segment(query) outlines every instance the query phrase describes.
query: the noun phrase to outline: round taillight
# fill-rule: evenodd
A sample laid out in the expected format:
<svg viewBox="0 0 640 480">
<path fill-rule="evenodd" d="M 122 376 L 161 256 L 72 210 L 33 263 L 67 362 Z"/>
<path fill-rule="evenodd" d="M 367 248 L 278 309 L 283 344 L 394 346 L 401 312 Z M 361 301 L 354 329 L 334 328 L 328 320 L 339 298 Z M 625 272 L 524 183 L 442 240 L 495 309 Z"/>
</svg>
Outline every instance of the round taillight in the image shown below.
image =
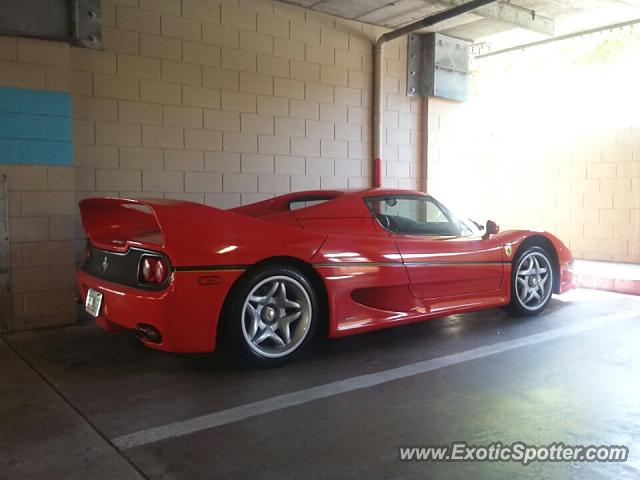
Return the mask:
<svg viewBox="0 0 640 480">
<path fill-rule="evenodd" d="M 155 282 L 159 284 L 164 283 L 167 278 L 168 274 L 168 268 L 165 262 L 161 259 L 157 259 L 155 266 Z"/>
<path fill-rule="evenodd" d="M 169 275 L 169 267 L 167 262 L 161 258 L 153 256 L 145 256 L 142 258 L 140 271 L 141 277 L 141 281 L 148 283 L 155 283 L 160 285 L 166 282 Z"/>
<path fill-rule="evenodd" d="M 157 259 L 150 257 L 144 257 L 142 261 L 142 266 L 141 270 L 144 281 L 149 282 L 154 282 L 156 279 L 156 267 Z"/>
</svg>

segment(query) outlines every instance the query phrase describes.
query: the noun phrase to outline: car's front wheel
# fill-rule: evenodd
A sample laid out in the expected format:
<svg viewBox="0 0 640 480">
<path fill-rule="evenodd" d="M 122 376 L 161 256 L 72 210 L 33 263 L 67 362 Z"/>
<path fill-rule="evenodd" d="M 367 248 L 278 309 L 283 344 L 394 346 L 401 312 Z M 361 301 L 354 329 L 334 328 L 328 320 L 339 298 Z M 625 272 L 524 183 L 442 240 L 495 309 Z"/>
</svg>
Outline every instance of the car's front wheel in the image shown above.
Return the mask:
<svg viewBox="0 0 640 480">
<path fill-rule="evenodd" d="M 515 313 L 523 315 L 534 315 L 540 313 L 547 305 L 551 298 L 554 280 L 554 271 L 550 255 L 543 247 L 533 246 L 526 249 L 518 255 L 513 264 L 511 282 L 511 300 L 508 308 Z"/>
<path fill-rule="evenodd" d="M 242 279 L 232 295 L 226 320 L 233 345 L 241 357 L 251 365 L 262 367 L 276 366 L 288 361 L 300 353 L 313 337 L 319 314 L 317 294 L 308 279 L 298 270 L 288 266 L 268 266 L 251 273 Z"/>
</svg>

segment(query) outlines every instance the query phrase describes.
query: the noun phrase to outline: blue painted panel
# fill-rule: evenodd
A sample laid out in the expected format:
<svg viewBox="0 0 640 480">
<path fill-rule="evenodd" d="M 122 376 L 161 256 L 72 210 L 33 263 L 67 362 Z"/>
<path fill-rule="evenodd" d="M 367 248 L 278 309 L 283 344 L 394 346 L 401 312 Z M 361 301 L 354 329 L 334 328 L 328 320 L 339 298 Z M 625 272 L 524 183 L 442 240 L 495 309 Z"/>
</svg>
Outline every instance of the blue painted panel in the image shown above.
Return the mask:
<svg viewBox="0 0 640 480">
<path fill-rule="evenodd" d="M 11 138 L 24 139 L 33 138 L 48 139 L 47 126 L 48 128 L 48 117 L 40 115 L 31 115 L 19 113 L 0 113 L 0 138 Z"/>
<path fill-rule="evenodd" d="M 0 163 L 11 163 L 57 165 L 72 165 L 72 138 L 71 97 L 67 93 L 0 87 Z"/>
<path fill-rule="evenodd" d="M 13 88 L 0 87 L 0 112 L 18 112 L 18 96 L 17 89 Z"/>
<path fill-rule="evenodd" d="M 20 125 L 22 116 L 21 114 L 11 113 L 0 113 L 0 138 L 23 138 L 22 135 L 24 134 Z"/>
<path fill-rule="evenodd" d="M 19 159 L 20 163 L 27 164 L 65 165 L 70 165 L 72 156 L 72 144 L 69 142 L 61 142 L 37 140 L 19 140 Z"/>
<path fill-rule="evenodd" d="M 45 136 L 46 139 L 66 141 L 71 141 L 72 135 L 72 126 L 70 117 L 55 117 L 47 117 Z"/>
<path fill-rule="evenodd" d="M 19 149 L 18 140 L 0 139 L 0 164 L 12 164 L 19 163 Z"/>
<path fill-rule="evenodd" d="M 21 112 L 48 115 L 71 116 L 71 104 L 69 94 L 61 92 L 55 92 L 25 89 L 18 89 L 19 104 Z"/>
</svg>

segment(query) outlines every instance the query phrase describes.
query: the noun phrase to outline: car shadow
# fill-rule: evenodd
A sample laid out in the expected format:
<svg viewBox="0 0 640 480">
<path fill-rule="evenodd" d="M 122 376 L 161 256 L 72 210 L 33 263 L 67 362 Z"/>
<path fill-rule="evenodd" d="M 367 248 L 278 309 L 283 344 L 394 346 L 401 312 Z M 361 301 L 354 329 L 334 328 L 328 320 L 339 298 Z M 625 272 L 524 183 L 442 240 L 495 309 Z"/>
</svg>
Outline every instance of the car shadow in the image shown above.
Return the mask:
<svg viewBox="0 0 640 480">
<path fill-rule="evenodd" d="M 518 329 L 522 335 L 538 322 L 556 314 L 569 307 L 571 302 L 552 299 L 546 310 L 538 316 L 515 316 L 500 309 L 491 309 L 447 316 L 395 327 L 337 338 L 317 337 L 309 351 L 276 370 L 287 370 L 311 367 L 318 368 L 323 364 L 339 365 L 343 361 L 358 363 L 392 364 L 404 358 L 413 360 L 431 354 L 444 354 L 502 340 L 503 332 Z M 19 332 L 5 335 L 6 340 L 35 361 L 41 361 L 58 370 L 103 372 L 110 371 L 114 373 L 134 370 L 142 374 L 146 368 L 190 372 L 198 375 L 224 372 L 230 374 L 255 370 L 240 360 L 238 356 L 223 345 L 212 353 L 182 354 L 158 351 L 144 346 L 133 333 L 127 331 L 106 333 L 93 323 L 90 317 L 84 315 L 79 323 L 65 327 L 36 332 Z"/>
</svg>

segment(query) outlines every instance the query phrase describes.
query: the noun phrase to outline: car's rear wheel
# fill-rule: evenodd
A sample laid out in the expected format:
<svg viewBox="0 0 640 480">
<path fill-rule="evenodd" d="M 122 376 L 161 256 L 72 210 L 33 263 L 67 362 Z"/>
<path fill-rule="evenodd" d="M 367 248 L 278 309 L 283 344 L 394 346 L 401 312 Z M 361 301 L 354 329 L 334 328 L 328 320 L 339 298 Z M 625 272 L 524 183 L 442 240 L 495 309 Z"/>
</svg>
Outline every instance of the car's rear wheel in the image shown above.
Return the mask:
<svg viewBox="0 0 640 480">
<path fill-rule="evenodd" d="M 309 343 L 314 333 L 319 314 L 317 296 L 310 282 L 300 271 L 288 266 L 268 266 L 248 275 L 240 281 L 232 296 L 226 321 L 234 347 L 241 357 L 251 365 L 263 367 L 275 366 L 286 362 L 302 352 Z"/>
<path fill-rule="evenodd" d="M 550 254 L 544 248 L 537 246 L 532 246 L 519 253 L 513 264 L 511 283 L 511 300 L 508 308 L 513 312 L 522 315 L 534 315 L 540 313 L 548 304 L 551 298 L 554 280 L 554 270 Z"/>
</svg>

